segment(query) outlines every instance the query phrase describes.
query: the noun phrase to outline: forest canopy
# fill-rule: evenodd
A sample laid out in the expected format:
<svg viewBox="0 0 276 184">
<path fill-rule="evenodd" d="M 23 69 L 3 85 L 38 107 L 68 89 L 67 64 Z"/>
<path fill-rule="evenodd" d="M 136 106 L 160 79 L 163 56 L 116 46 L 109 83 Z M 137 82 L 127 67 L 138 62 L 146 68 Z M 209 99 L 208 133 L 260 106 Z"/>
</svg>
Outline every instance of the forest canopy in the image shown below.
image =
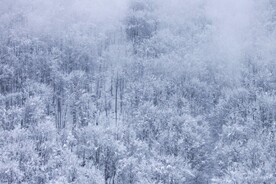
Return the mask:
<svg viewBox="0 0 276 184">
<path fill-rule="evenodd" d="M 163 184 L 272 184 L 276 182 L 276 3 L 272 0 L 169 0 L 0 0 L 0 183 L 15 184 Z"/>
</svg>

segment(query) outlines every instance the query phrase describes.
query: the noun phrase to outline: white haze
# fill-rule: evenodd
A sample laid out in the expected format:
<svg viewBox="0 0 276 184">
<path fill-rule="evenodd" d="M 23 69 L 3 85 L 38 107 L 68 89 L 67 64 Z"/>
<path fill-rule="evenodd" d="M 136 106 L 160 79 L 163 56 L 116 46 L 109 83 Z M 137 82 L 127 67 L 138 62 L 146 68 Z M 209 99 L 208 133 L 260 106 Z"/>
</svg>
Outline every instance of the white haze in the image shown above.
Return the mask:
<svg viewBox="0 0 276 184">
<path fill-rule="evenodd" d="M 32 31 L 39 32 L 43 32 L 49 34 L 66 30 L 77 25 L 80 29 L 91 26 L 98 27 L 99 30 L 103 28 L 105 29 L 109 29 L 116 25 L 118 26 L 118 23 L 123 20 L 126 13 L 127 4 L 127 0 L 122 0 L 118 1 L 114 0 L 45 0 L 2 0 L 0 3 L 0 9 L 4 14 L 1 13 L 0 15 L 5 16 L 5 12 L 16 14 L 20 14 L 27 17 L 27 27 Z"/>
</svg>

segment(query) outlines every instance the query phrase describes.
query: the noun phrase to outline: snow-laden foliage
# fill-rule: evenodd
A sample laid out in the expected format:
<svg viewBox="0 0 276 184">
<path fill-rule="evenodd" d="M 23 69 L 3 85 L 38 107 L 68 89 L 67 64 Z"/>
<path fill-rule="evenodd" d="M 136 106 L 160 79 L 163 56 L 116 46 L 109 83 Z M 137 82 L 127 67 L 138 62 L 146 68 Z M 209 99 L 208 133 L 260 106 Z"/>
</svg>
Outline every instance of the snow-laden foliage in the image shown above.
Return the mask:
<svg viewBox="0 0 276 184">
<path fill-rule="evenodd" d="M 276 3 L 271 0 L 132 0 L 0 0 L 0 183 L 17 184 L 65 184 L 69 183 L 82 184 L 197 184 L 276 184 Z"/>
</svg>

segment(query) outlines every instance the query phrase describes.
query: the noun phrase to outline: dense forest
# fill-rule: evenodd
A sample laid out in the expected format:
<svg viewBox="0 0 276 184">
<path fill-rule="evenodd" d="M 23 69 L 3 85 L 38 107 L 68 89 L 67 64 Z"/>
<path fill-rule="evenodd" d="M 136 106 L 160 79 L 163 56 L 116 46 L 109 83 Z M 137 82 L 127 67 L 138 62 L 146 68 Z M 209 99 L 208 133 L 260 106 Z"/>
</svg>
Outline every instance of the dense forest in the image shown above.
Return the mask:
<svg viewBox="0 0 276 184">
<path fill-rule="evenodd" d="M 178 184 L 276 184 L 276 0 L 97 0 L 0 0 L 0 183 L 7 184 Z"/>
</svg>

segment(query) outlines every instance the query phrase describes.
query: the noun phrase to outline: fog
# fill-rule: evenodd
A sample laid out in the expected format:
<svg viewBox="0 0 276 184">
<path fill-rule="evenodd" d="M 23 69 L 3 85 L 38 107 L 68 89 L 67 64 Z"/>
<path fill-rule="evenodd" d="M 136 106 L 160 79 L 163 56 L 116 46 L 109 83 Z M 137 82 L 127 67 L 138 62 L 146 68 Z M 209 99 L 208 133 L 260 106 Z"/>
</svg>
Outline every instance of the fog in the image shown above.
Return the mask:
<svg viewBox="0 0 276 184">
<path fill-rule="evenodd" d="M 122 0 L 118 1 L 112 0 L 67 0 L 46 0 L 48 1 L 40 0 L 3 0 L 0 2 L 1 12 L 2 18 L 11 14 L 15 16 L 20 15 L 24 17 L 27 25 L 27 29 L 37 32 L 43 32 L 49 34 L 62 31 L 67 30 L 75 26 L 79 26 L 79 28 L 93 26 L 97 27 L 97 29 L 109 29 L 116 25 L 118 26 L 118 23 L 123 20 L 126 13 L 127 4 L 127 0 Z"/>
</svg>

